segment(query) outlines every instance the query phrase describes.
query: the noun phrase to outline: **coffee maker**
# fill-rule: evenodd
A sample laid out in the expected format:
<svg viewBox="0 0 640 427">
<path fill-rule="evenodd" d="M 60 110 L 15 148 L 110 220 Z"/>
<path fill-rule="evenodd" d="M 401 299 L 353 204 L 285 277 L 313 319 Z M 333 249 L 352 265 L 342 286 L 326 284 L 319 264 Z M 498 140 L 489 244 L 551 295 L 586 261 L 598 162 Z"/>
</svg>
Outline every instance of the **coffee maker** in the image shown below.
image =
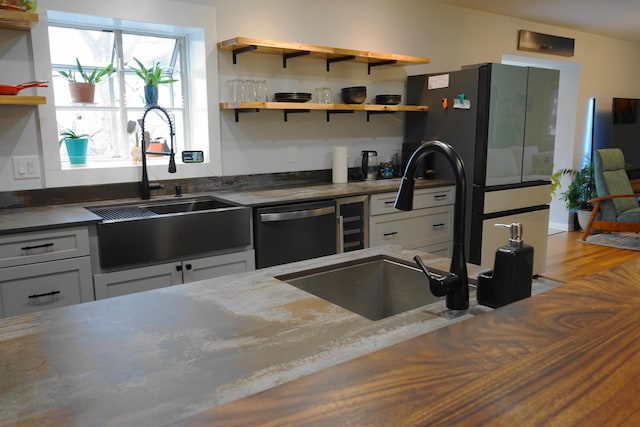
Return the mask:
<svg viewBox="0 0 640 427">
<path fill-rule="evenodd" d="M 378 175 L 378 164 L 377 151 L 369 150 L 363 150 L 362 153 L 362 168 L 361 168 L 364 180 L 376 180 Z"/>
</svg>

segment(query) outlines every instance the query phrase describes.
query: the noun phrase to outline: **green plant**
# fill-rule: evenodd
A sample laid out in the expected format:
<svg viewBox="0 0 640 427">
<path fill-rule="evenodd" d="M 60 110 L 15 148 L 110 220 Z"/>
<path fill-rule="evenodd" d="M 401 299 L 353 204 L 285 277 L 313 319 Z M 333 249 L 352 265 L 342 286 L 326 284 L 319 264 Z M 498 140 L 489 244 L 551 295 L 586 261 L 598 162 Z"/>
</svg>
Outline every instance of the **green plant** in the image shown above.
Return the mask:
<svg viewBox="0 0 640 427">
<path fill-rule="evenodd" d="M 105 67 L 99 68 L 94 68 L 91 73 L 87 73 L 80 63 L 78 58 L 76 56 L 76 69 L 67 71 L 57 71 L 60 75 L 70 82 L 77 82 L 76 73 L 80 74 L 85 83 L 89 83 L 96 84 L 100 82 L 102 78 L 111 74 L 117 70 L 113 66 L 113 64 L 110 64 Z"/>
<path fill-rule="evenodd" d="M 131 66 L 129 66 L 136 74 L 139 77 L 143 80 L 145 85 L 150 86 L 157 86 L 160 84 L 167 84 L 179 81 L 174 78 L 169 70 L 163 70 L 159 62 L 153 62 L 153 64 L 150 68 L 145 67 L 141 61 L 134 57 L 134 61 L 138 64 L 138 68 Z"/>
<path fill-rule="evenodd" d="M 67 127 L 63 128 L 59 131 L 61 138 L 58 143 L 62 143 L 66 139 L 76 139 L 85 138 L 92 139 L 96 134 L 100 132 L 100 130 L 90 133 L 79 133 L 76 129 L 79 123 L 83 118 L 82 114 L 77 114 L 73 122 L 71 127 Z"/>
<path fill-rule="evenodd" d="M 561 169 L 555 172 L 552 176 L 551 194 L 555 195 L 556 190 L 561 186 L 560 177 L 567 175 L 571 177 L 571 182 L 568 186 L 566 191 L 560 194 L 560 200 L 563 200 L 567 209 L 572 210 L 578 209 L 581 210 L 591 210 L 594 206 L 587 201 L 597 197 L 595 185 L 595 180 L 593 174 L 593 168 L 591 162 L 587 161 L 580 169 Z"/>
</svg>

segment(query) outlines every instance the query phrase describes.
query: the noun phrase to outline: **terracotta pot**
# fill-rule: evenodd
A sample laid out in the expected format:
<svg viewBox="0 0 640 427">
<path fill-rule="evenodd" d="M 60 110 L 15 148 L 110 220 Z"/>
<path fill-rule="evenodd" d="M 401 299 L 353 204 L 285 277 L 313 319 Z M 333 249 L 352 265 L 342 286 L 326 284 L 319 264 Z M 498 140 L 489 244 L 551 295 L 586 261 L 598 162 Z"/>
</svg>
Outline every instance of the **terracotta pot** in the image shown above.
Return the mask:
<svg viewBox="0 0 640 427">
<path fill-rule="evenodd" d="M 69 87 L 71 99 L 72 103 L 94 103 L 95 87 L 94 83 L 74 82 L 69 82 Z"/>
<path fill-rule="evenodd" d="M 164 147 L 164 143 L 160 142 L 150 142 L 147 148 L 147 152 L 149 152 L 164 153 L 165 151 Z M 161 157 L 164 155 L 160 154 L 147 154 L 148 157 Z"/>
</svg>

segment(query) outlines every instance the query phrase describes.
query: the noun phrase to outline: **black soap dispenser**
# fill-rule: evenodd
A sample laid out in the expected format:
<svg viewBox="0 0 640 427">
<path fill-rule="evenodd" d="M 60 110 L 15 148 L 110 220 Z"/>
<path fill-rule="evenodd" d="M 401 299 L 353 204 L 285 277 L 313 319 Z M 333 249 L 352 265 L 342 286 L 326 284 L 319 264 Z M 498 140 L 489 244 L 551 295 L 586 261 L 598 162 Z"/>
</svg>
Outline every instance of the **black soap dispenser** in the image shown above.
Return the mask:
<svg viewBox="0 0 640 427">
<path fill-rule="evenodd" d="M 531 296 L 533 269 L 533 247 L 523 243 L 522 236 L 523 227 L 521 223 L 513 223 L 509 224 L 496 224 L 497 227 L 510 228 L 510 237 L 507 245 L 499 247 L 496 251 L 494 265 L 494 269 L 483 273 L 478 276 L 477 298 L 478 303 L 490 307 L 496 308 L 527 297 Z"/>
</svg>

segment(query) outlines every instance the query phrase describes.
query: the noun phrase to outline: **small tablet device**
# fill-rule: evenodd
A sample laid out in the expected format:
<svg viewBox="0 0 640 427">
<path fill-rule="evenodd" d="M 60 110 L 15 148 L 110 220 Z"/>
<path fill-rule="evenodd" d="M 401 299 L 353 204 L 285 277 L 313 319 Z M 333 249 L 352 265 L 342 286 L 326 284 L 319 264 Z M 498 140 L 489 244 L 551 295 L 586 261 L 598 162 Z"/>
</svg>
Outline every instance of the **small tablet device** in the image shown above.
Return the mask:
<svg viewBox="0 0 640 427">
<path fill-rule="evenodd" d="M 182 159 L 183 163 L 200 163 L 204 161 L 204 156 L 203 151 L 197 150 L 189 150 L 187 151 L 182 151 Z"/>
</svg>

